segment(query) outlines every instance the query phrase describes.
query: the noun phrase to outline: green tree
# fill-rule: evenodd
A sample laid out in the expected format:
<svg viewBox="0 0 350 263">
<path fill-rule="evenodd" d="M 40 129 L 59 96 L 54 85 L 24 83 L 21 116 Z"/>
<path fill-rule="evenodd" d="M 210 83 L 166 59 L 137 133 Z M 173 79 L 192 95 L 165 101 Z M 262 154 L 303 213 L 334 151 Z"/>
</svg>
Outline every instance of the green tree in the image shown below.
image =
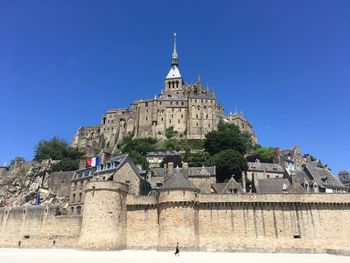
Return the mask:
<svg viewBox="0 0 350 263">
<path fill-rule="evenodd" d="M 267 163 L 273 163 L 274 157 L 274 148 L 270 147 L 263 147 L 259 145 L 257 145 L 254 149 L 252 153 L 248 155 L 246 159 L 249 161 L 253 162 L 257 159 L 258 159 L 262 162 Z"/>
<path fill-rule="evenodd" d="M 245 159 L 243 155 L 239 152 L 235 150 L 231 149 L 226 149 L 228 150 L 221 151 L 217 153 L 210 157 L 209 163 L 216 166 L 216 178 L 217 182 L 224 182 L 229 179 L 230 179 L 233 174 L 237 181 L 241 181 L 241 175 L 242 171 L 246 171 L 248 167 Z"/>
<path fill-rule="evenodd" d="M 81 153 L 79 149 L 69 146 L 66 141 L 58 137 L 54 137 L 49 140 L 42 140 L 36 145 L 35 150 L 34 159 L 40 161 L 40 160 L 49 159 L 61 161 L 54 165 L 53 166 L 53 171 L 61 171 L 59 170 L 66 171 L 75 170 L 79 168 L 79 160 L 83 157 L 83 153 Z"/>
<path fill-rule="evenodd" d="M 198 167 L 205 166 L 209 164 L 209 159 L 210 157 L 208 153 L 204 151 L 202 152 L 194 153 L 190 153 L 187 158 L 188 165 L 191 167 Z"/>
<path fill-rule="evenodd" d="M 165 136 L 166 134 L 167 139 L 171 139 L 172 138 L 176 135 L 177 135 L 178 132 L 176 131 L 174 131 L 174 127 L 172 126 L 166 129 L 166 131 Z"/>
<path fill-rule="evenodd" d="M 232 149 L 237 151 L 242 154 L 246 154 L 246 144 L 241 132 L 237 126 L 233 124 L 228 124 L 220 121 L 218 126 L 218 130 L 209 132 L 206 136 L 206 139 L 204 143 L 204 147 L 207 152 L 211 155 L 218 153 L 223 150 Z"/>
<path fill-rule="evenodd" d="M 145 154 L 148 152 L 154 151 L 155 149 L 156 140 L 152 138 L 145 138 L 133 139 L 133 134 L 130 135 L 125 137 L 122 143 L 118 147 L 122 153 L 128 153 L 133 159 L 135 163 L 141 165 L 143 169 L 147 170 L 149 167 Z"/>
</svg>

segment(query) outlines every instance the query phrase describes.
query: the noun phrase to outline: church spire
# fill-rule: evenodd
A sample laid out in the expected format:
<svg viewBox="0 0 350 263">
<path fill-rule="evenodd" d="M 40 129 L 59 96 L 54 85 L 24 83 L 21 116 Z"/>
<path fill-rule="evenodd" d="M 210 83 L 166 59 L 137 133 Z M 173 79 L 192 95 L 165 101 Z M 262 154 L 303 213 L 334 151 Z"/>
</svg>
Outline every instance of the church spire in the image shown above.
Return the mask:
<svg viewBox="0 0 350 263">
<path fill-rule="evenodd" d="M 176 65 L 177 67 L 178 65 L 178 56 L 176 48 L 176 33 L 174 33 L 174 45 L 172 57 L 172 66 Z"/>
</svg>

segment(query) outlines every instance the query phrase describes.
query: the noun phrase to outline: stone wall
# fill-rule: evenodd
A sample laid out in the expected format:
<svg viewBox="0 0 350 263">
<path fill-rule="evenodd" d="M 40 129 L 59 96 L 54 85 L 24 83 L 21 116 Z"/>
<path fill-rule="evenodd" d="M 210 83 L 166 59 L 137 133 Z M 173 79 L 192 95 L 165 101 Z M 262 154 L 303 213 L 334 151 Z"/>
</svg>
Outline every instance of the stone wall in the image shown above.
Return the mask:
<svg viewBox="0 0 350 263">
<path fill-rule="evenodd" d="M 113 181 L 88 182 L 86 193 L 85 206 L 82 228 L 82 217 L 74 216 L 55 216 L 56 207 L 25 207 L 0 209 L 0 246 L 17 246 L 19 239 L 24 247 L 52 247 L 54 239 L 57 246 L 76 247 L 92 247 L 102 249 L 173 249 L 178 241 L 182 250 L 238 251 L 285 252 L 326 252 L 330 250 L 350 250 L 350 225 L 348 221 L 350 217 L 350 194 L 246 194 L 242 195 L 224 194 L 199 194 L 186 190 L 177 190 L 163 191 L 159 197 L 126 195 L 127 186 Z"/>
<path fill-rule="evenodd" d="M 64 247 L 74 247 L 80 234 L 81 221 L 81 217 L 60 216 L 56 216 L 56 207 L 48 207 L 44 206 L 40 207 L 33 207 L 5 208 L 0 209 L 0 246 L 17 246 L 20 240 L 23 247 L 52 247 L 55 239 L 55 246 Z"/>
<path fill-rule="evenodd" d="M 155 196 L 140 196 L 128 195 L 127 200 L 127 206 L 128 204 L 127 213 L 127 245 L 128 249 L 156 249 L 158 246 L 158 212 L 156 198 Z"/>
</svg>

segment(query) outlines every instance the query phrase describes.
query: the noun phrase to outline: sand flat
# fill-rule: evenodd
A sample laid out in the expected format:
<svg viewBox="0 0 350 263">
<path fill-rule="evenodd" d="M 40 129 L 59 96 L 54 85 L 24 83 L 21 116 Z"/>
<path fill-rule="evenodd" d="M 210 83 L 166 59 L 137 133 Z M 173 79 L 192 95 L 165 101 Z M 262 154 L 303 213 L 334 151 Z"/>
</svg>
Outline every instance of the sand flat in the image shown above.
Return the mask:
<svg viewBox="0 0 350 263">
<path fill-rule="evenodd" d="M 319 263 L 328 262 L 336 263 L 341 262 L 350 262 L 350 257 L 330 255 L 326 254 L 284 254 L 262 253 L 240 253 L 218 252 L 181 252 L 179 257 L 175 257 L 172 252 L 144 251 L 135 250 L 113 251 L 96 251 L 65 249 L 36 249 L 0 248 L 0 262 L 23 263 L 36 263 L 40 262 L 61 263 L 76 263 L 80 262 L 89 263 L 103 263 L 107 262 L 120 263 L 131 263 L 135 262 L 150 263 L 173 263 L 171 262 L 196 263 L 239 262 L 270 263 L 278 262 L 289 263 L 310 263 L 315 262 Z"/>
</svg>

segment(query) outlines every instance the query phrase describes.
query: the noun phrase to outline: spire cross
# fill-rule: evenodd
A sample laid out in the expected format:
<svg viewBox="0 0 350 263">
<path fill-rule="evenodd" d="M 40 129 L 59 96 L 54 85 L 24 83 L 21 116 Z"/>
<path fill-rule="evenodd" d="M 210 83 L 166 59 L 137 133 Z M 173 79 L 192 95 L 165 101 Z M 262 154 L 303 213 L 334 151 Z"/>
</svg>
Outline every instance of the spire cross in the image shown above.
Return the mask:
<svg viewBox="0 0 350 263">
<path fill-rule="evenodd" d="M 177 57 L 176 44 L 176 33 L 172 34 L 174 35 L 174 43 L 173 56 L 176 55 Z"/>
<path fill-rule="evenodd" d="M 172 65 L 176 65 L 177 67 L 178 63 L 178 56 L 176 48 L 176 33 L 174 33 L 174 47 L 172 57 Z"/>
</svg>

